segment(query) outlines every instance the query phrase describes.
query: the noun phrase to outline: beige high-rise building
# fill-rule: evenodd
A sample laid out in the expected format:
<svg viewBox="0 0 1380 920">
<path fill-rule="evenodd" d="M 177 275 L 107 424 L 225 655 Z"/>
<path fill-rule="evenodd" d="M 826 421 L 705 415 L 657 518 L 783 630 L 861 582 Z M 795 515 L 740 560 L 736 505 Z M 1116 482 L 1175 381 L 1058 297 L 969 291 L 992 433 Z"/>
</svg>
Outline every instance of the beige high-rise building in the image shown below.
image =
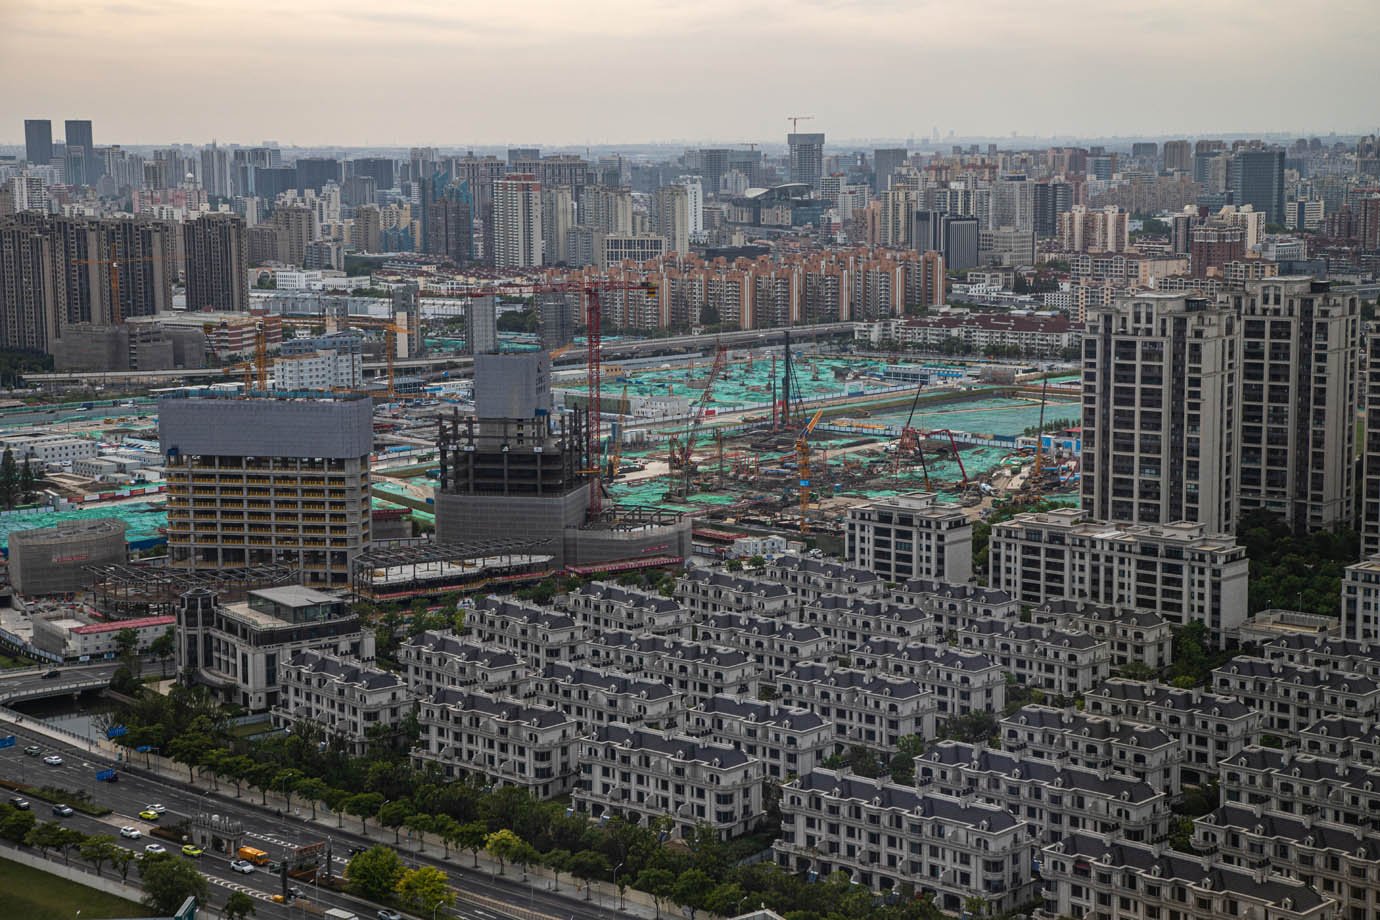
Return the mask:
<svg viewBox="0 0 1380 920">
<path fill-rule="evenodd" d="M 1297 533 L 1351 524 L 1354 512 L 1359 325 L 1359 297 L 1308 277 L 1278 277 L 1246 283 L 1245 292 L 1230 295 L 1242 321 L 1240 428 L 1241 437 L 1240 498 L 1242 510 L 1261 508 L 1282 516 Z"/>
<path fill-rule="evenodd" d="M 690 220 L 689 211 L 689 197 L 686 187 L 678 184 L 660 187 L 655 193 L 655 221 L 652 231 L 666 240 L 665 251 L 669 253 L 686 254 L 689 250 Z"/>
<path fill-rule="evenodd" d="M 382 217 L 380 209 L 377 205 L 370 204 L 356 208 L 351 232 L 351 242 L 356 250 L 366 253 L 379 252 L 382 227 Z"/>
<path fill-rule="evenodd" d="M 1074 205 L 1070 211 L 1058 215 L 1058 233 L 1060 247 L 1066 251 L 1098 253 L 1109 252 L 1126 252 L 1129 248 L 1129 213 L 1116 206 L 1092 210 L 1082 205 Z"/>
<path fill-rule="evenodd" d="M 1119 299 L 1109 306 L 1089 308 L 1083 339 L 1083 392 L 1082 507 L 1098 520 L 1167 525 L 1183 521 L 1203 523 L 1213 533 L 1234 531 L 1240 505 L 1239 380 L 1240 321 L 1234 309 L 1193 295 L 1144 292 Z"/>
<path fill-rule="evenodd" d="M 278 261 L 291 265 L 301 266 L 305 263 L 307 247 L 317 236 L 316 212 L 314 208 L 304 205 L 292 205 L 276 209 L 271 220 L 277 234 Z"/>
<path fill-rule="evenodd" d="M 631 193 L 627 188 L 608 188 L 600 186 L 585 186 L 579 192 L 578 224 L 603 233 L 634 233 L 633 207 Z"/>
<path fill-rule="evenodd" d="M 501 268 L 534 268 L 542 265 L 542 207 L 541 184 L 533 174 L 509 174 L 506 178 L 496 181 L 494 185 L 495 266 Z"/>
<path fill-rule="evenodd" d="M 912 224 L 917 207 L 918 193 L 911 189 L 894 187 L 881 196 L 877 243 L 882 246 L 894 248 L 908 248 L 912 241 Z"/>
<path fill-rule="evenodd" d="M 575 223 L 575 208 L 573 194 L 569 186 L 547 187 L 542 189 L 542 215 L 543 265 L 568 264 L 568 232 Z"/>
</svg>

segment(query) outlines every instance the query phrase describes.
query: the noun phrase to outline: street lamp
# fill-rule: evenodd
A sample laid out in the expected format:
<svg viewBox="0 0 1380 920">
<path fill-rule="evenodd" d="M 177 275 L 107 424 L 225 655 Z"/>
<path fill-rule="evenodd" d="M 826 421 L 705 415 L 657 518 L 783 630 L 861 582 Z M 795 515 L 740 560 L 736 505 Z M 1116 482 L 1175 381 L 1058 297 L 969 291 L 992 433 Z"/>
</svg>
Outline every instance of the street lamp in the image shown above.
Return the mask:
<svg viewBox="0 0 1380 920">
<path fill-rule="evenodd" d="M 614 869 L 612 875 L 613 884 L 618 892 L 619 904 L 619 908 L 623 909 L 623 898 L 621 890 L 618 887 L 617 879 L 618 871 L 623 868 L 625 864 L 624 862 L 620 862 Z"/>
</svg>

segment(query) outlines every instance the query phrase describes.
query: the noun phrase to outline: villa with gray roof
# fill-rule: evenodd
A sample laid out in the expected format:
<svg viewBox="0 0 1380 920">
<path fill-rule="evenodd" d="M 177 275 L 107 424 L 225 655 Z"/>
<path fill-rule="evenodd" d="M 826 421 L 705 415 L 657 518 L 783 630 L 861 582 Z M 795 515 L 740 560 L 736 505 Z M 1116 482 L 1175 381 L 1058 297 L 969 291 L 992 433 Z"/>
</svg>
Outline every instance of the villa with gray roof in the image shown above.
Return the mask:
<svg viewBox="0 0 1380 920">
<path fill-rule="evenodd" d="M 781 676 L 778 682 L 779 699 L 785 704 L 809 709 L 834 724 L 836 741 L 841 748 L 854 744 L 885 753 L 894 753 L 901 738 L 913 735 L 925 739 L 935 736 L 936 708 L 933 696 L 916 681 L 818 663 L 803 663 Z"/>
<path fill-rule="evenodd" d="M 688 705 L 696 705 L 713 696 L 724 693 L 756 696 L 762 669 L 755 659 L 735 649 L 697 642 L 650 635 L 636 635 L 619 632 L 595 636 L 587 641 L 588 664 L 661 680 L 675 690 L 685 695 Z"/>
<path fill-rule="evenodd" d="M 576 756 L 581 730 L 576 720 L 555 708 L 526 704 L 495 696 L 448 687 L 423 700 L 418 711 L 422 732 L 413 756 L 419 763 L 434 762 L 448 779 L 477 775 L 495 784 L 521 786 L 542 799 L 569 793 L 577 782 Z"/>
<path fill-rule="evenodd" d="M 677 725 L 686 707 L 684 694 L 671 688 L 663 680 L 630 675 L 620 670 L 596 668 L 578 664 L 556 663 L 548 666 L 531 681 L 529 697 L 532 701 L 561 710 L 571 716 L 580 725 L 582 732 L 591 732 L 603 724 L 614 722 L 660 728 Z"/>
<path fill-rule="evenodd" d="M 1022 756 L 1053 761 L 1094 770 L 1112 770 L 1144 782 L 1177 797 L 1182 788 L 1180 768 L 1183 752 L 1176 738 L 1162 728 L 1141 722 L 1086 714 L 1071 707 L 1059 708 L 1041 705 L 1028 705 L 999 721 L 998 732 L 1002 749 Z"/>
<path fill-rule="evenodd" d="M 1043 690 L 1055 696 L 1073 698 L 1110 676 L 1111 652 L 1108 643 L 1084 632 L 1003 620 L 972 620 L 957 631 L 957 643 L 960 647 L 984 653 L 1026 687 Z"/>
<path fill-rule="evenodd" d="M 957 915 L 968 898 L 981 898 L 994 914 L 1010 911 L 1038 896 L 1032 869 L 1036 838 L 1030 825 L 994 804 L 819 768 L 785 785 L 782 791 L 782 833 L 773 847 L 778 865 L 792 872 L 809 872 L 820 878 L 841 870 L 855 883 L 877 893 L 914 891 L 916 895 L 929 895 L 938 908 Z"/>
<path fill-rule="evenodd" d="M 668 817 L 674 837 L 691 838 L 699 825 L 709 825 L 723 840 L 752 830 L 763 817 L 763 780 L 765 771 L 761 761 L 731 746 L 709 743 L 686 735 L 607 724 L 579 743 L 580 782 L 573 794 L 575 809 L 594 818 L 617 815 L 646 826 Z"/>
<path fill-rule="evenodd" d="M 533 604 L 512 599 L 491 596 L 482 599 L 466 615 L 466 627 L 477 640 L 503 648 L 526 660 L 535 670 L 554 662 L 574 662 L 584 657 L 583 641 L 585 636 L 585 629 L 567 614 Z"/>
<path fill-rule="evenodd" d="M 327 737 L 340 741 L 353 756 L 363 756 L 373 736 L 382 741 L 392 736 L 414 707 L 414 697 L 404 682 L 395 674 L 352 659 L 306 649 L 279 666 L 280 691 L 278 703 L 272 711 L 273 723 L 280 728 L 311 726 L 322 730 Z"/>
<path fill-rule="evenodd" d="M 764 575 L 787 587 L 800 599 L 807 602 L 815 600 L 825 595 L 833 595 L 850 598 L 857 597 L 874 597 L 883 593 L 886 583 L 880 576 L 868 569 L 836 561 L 791 554 L 784 554 L 774 558 L 763 571 Z"/>
<path fill-rule="evenodd" d="M 593 581 L 570 592 L 565 598 L 564 607 L 571 616 L 588 634 L 615 631 L 664 635 L 689 638 L 692 617 L 678 602 L 657 593 L 628 588 L 610 582 Z"/>
<path fill-rule="evenodd" d="M 441 688 L 456 687 L 500 695 L 522 696 L 534 673 L 523 658 L 504 648 L 457 635 L 449 630 L 425 632 L 402 642 L 397 653 L 404 668 L 409 686 L 420 696 L 429 696 Z"/>
<path fill-rule="evenodd" d="M 1173 631 L 1170 623 L 1154 611 L 1061 598 L 1056 598 L 1035 607 L 1031 612 L 1031 621 L 1036 624 L 1047 624 L 1066 629 L 1082 631 L 1109 644 L 1114 668 L 1138 663 L 1158 671 L 1172 661 Z"/>
<path fill-rule="evenodd" d="M 780 780 L 809 772 L 835 752 L 835 732 L 833 724 L 812 709 L 736 696 L 721 695 L 711 698 L 685 713 L 684 731 L 688 734 L 735 747 L 763 762 L 768 776 Z"/>
<path fill-rule="evenodd" d="M 771 684 L 782 674 L 804 661 L 820 660 L 830 657 L 837 648 L 817 627 L 768 616 L 727 612 L 706 617 L 696 627 L 699 642 L 739 650 L 759 664 L 761 679 Z"/>
<path fill-rule="evenodd" d="M 721 570 L 708 568 L 691 568 L 678 582 L 675 596 L 677 601 L 697 618 L 724 612 L 752 613 L 762 615 L 770 615 L 783 612 L 795 603 L 795 596 L 786 586 L 771 580 L 732 574 Z"/>
<path fill-rule="evenodd" d="M 938 717 L 947 718 L 976 711 L 999 712 L 1005 707 L 1007 682 L 1002 668 L 985 654 L 953 648 L 944 643 L 905 641 L 887 638 L 874 638 L 851 652 L 851 658 L 857 666 L 875 673 L 914 680 L 934 696 Z"/>
<path fill-rule="evenodd" d="M 1264 730 L 1292 736 L 1328 715 L 1374 718 L 1380 711 L 1380 686 L 1375 679 L 1358 674 L 1285 663 L 1279 659 L 1238 656 L 1212 672 L 1213 690 L 1252 700 L 1264 716 Z"/>
</svg>

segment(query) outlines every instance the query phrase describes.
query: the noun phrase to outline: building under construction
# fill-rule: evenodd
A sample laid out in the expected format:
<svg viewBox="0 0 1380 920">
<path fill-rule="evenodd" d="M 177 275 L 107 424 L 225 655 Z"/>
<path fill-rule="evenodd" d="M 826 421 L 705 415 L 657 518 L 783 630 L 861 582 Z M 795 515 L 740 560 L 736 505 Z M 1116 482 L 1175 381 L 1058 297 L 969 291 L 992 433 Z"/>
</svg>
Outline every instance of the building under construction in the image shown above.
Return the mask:
<svg viewBox="0 0 1380 920">
<path fill-rule="evenodd" d="M 89 566 L 93 582 L 89 590 L 91 605 L 107 617 L 114 619 L 140 618 L 173 614 L 182 595 L 194 589 L 212 590 L 224 602 L 242 602 L 250 591 L 297 584 L 297 569 L 287 565 L 269 564 L 211 569 L 190 569 L 171 567 L 164 564 L 107 564 Z"/>
<path fill-rule="evenodd" d="M 557 567 L 648 557 L 686 558 L 690 550 L 690 523 L 677 513 L 625 507 L 592 514 L 592 490 L 603 488 L 596 474 L 597 458 L 591 457 L 588 409 L 575 409 L 553 418 L 549 358 L 543 353 L 477 356 L 475 367 L 475 416 L 440 419 L 438 437 L 440 467 L 435 504 L 438 543 L 510 540 L 542 546 Z"/>
</svg>

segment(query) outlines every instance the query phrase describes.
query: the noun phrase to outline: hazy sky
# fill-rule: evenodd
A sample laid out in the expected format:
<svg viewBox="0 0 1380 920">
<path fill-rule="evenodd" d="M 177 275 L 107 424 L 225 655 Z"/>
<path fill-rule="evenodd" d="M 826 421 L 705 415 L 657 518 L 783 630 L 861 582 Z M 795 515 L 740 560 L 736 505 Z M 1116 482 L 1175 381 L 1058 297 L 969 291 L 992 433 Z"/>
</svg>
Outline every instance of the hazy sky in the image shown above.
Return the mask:
<svg viewBox="0 0 1380 920">
<path fill-rule="evenodd" d="M 276 140 L 286 144 L 584 144 L 698 140 L 783 141 L 789 114 L 815 115 L 800 130 L 825 131 L 831 139 L 974 134 L 1190 134 L 1208 132 L 1374 130 L 1380 122 L 1380 3 L 1375 0 L 985 0 L 488 0 L 115 0 L 0 0 L 0 140 L 20 141 L 24 117 L 93 118 L 97 144 Z"/>
</svg>

